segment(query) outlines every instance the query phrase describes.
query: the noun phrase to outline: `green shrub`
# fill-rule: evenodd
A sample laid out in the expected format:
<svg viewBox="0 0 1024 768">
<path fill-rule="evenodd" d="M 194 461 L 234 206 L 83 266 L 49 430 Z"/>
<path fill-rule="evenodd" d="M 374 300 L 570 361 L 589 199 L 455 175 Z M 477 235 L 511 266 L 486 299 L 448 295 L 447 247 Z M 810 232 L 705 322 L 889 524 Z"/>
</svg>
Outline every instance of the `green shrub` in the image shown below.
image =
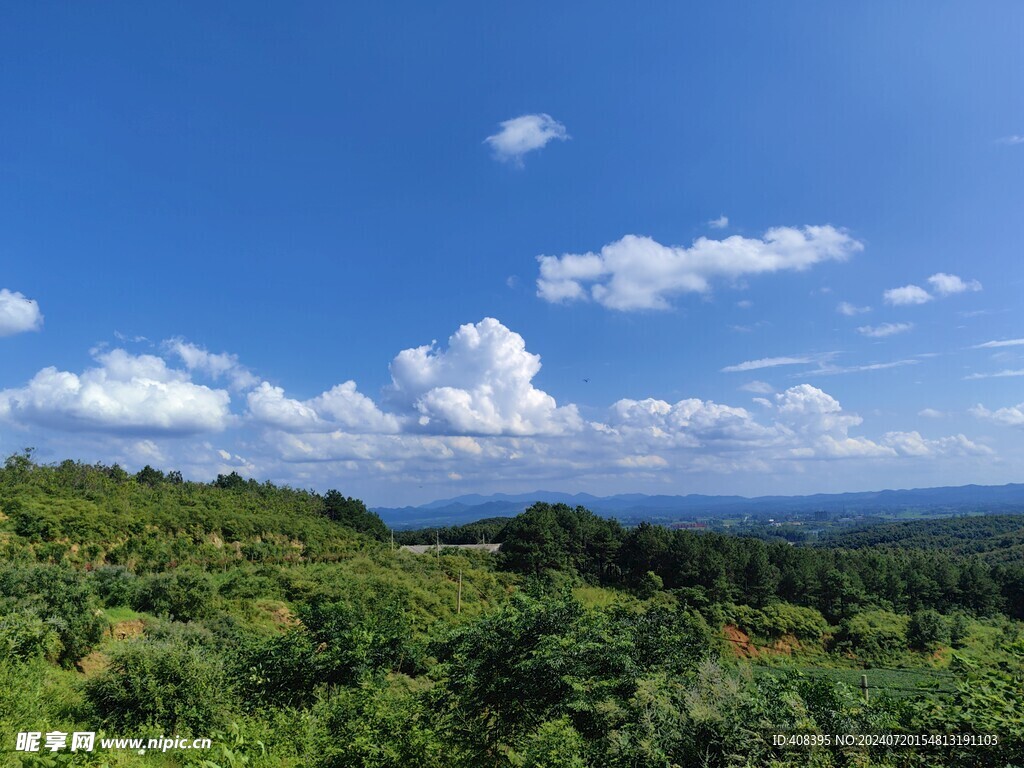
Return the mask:
<svg viewBox="0 0 1024 768">
<path fill-rule="evenodd" d="M 0 613 L 31 611 L 46 622 L 59 637 L 60 645 L 58 661 L 68 667 L 86 654 L 100 641 L 107 625 L 92 594 L 85 584 L 82 575 L 64 566 L 35 564 L 29 565 L 11 564 L 0 568 Z"/>
<path fill-rule="evenodd" d="M 840 647 L 851 651 L 866 663 L 883 663 L 893 661 L 907 648 L 907 618 L 888 611 L 876 610 L 856 614 L 843 622 L 840 629 Z"/>
<path fill-rule="evenodd" d="M 412 658 L 412 627 L 406 610 L 404 596 L 397 590 L 385 590 L 380 594 L 366 593 L 341 601 L 303 606 L 300 615 L 312 641 L 319 649 L 317 662 L 325 681 L 330 683 L 353 684 L 365 675 L 380 671 L 397 671 Z"/>
<path fill-rule="evenodd" d="M 907 629 L 907 640 L 911 648 L 924 652 L 933 651 L 949 639 L 949 629 L 945 620 L 938 612 L 930 609 L 924 609 L 914 612 L 910 617 Z"/>
<path fill-rule="evenodd" d="M 197 622 L 183 622 L 170 620 L 159 619 L 146 621 L 145 638 L 156 641 L 162 641 L 178 645 L 215 650 L 221 645 L 220 641 L 209 628 Z"/>
<path fill-rule="evenodd" d="M 9 503 L 6 508 L 6 513 L 12 520 L 14 532 L 19 536 L 33 542 L 43 542 L 50 541 L 60 536 L 61 532 L 59 520 L 52 513 L 27 508 L 16 500 Z"/>
<path fill-rule="evenodd" d="M 583 739 L 567 719 L 563 718 L 542 723 L 534 733 L 524 739 L 518 754 L 514 755 L 512 761 L 517 768 L 587 768 L 587 764 L 583 757 L 585 744 Z"/>
<path fill-rule="evenodd" d="M 281 598 L 283 596 L 278 581 L 267 576 L 256 574 L 246 570 L 239 569 L 231 572 L 220 585 L 218 589 L 219 594 L 225 598 L 233 599 Z"/>
<path fill-rule="evenodd" d="M 136 601 L 139 582 L 138 577 L 126 568 L 122 566 L 104 566 L 89 572 L 88 583 L 91 589 L 107 607 L 130 606 Z"/>
<path fill-rule="evenodd" d="M 445 768 L 456 765 L 466 765 L 459 758 L 458 751 L 441 740 L 440 735 L 432 729 L 430 717 L 420 698 L 398 679 L 394 681 L 366 682 L 358 688 L 342 689 L 320 706 L 322 729 L 316 740 L 313 764 L 318 768 L 349 768 L 356 765 L 365 768 Z"/>
<path fill-rule="evenodd" d="M 971 623 L 967 615 L 962 612 L 958 611 L 949 618 L 948 626 L 950 643 L 955 648 L 963 648 L 971 632 Z"/>
<path fill-rule="evenodd" d="M 182 621 L 190 621 L 208 615 L 211 611 L 214 594 L 213 586 L 208 576 L 202 572 L 182 569 L 177 571 L 155 574 L 142 580 L 135 599 L 135 609 L 173 618 Z"/>
<path fill-rule="evenodd" d="M 777 602 L 765 606 L 762 610 L 765 622 L 763 629 L 772 638 L 788 634 L 792 635 L 802 641 L 816 643 L 820 643 L 829 630 L 829 624 L 817 609 L 793 605 L 788 603 Z"/>
<path fill-rule="evenodd" d="M 166 733 L 185 733 L 204 734 L 225 724 L 230 707 L 229 688 L 220 658 L 202 649 L 177 643 L 146 639 L 127 644 L 114 655 L 108 668 L 99 675 L 86 681 L 85 688 L 86 699 L 104 725 L 126 733 L 159 726 Z"/>
<path fill-rule="evenodd" d="M 315 646 L 308 633 L 302 629 L 294 629 L 280 635 L 251 641 L 236 650 L 231 661 L 232 675 L 244 701 L 251 707 L 276 706 L 306 706 L 314 700 L 317 685 L 322 682 Z"/>
<path fill-rule="evenodd" d="M 652 571 L 647 571 L 640 579 L 637 588 L 637 595 L 642 599 L 650 599 L 656 594 L 664 588 L 664 583 L 662 578 Z"/>
<path fill-rule="evenodd" d="M 49 661 L 59 660 L 63 648 L 59 635 L 53 626 L 45 621 L 32 611 L 20 611 L 0 616 L 0 657 L 17 659 L 22 661 L 34 658 L 43 658 Z"/>
</svg>

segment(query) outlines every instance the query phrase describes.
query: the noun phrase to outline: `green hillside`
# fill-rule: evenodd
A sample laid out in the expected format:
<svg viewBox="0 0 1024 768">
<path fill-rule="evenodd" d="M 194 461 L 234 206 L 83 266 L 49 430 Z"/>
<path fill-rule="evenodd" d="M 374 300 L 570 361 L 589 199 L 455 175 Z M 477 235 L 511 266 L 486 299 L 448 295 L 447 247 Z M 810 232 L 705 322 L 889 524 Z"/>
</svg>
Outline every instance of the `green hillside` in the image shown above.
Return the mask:
<svg viewBox="0 0 1024 768">
<path fill-rule="evenodd" d="M 834 532 L 822 541 L 824 546 L 849 548 L 884 547 L 899 549 L 940 550 L 959 555 L 978 555 L 990 563 L 1013 565 L 1024 564 L 1024 515 L 986 515 L 877 524 Z"/>
<path fill-rule="evenodd" d="M 1024 760 L 1024 728 L 1019 714 L 1024 682 L 1020 573 L 1002 556 L 993 564 L 953 546 L 930 552 L 867 545 L 828 550 L 644 525 L 632 529 L 566 505 L 537 504 L 516 518 L 445 532 L 446 541 L 484 536 L 503 542 L 499 556 L 451 549 L 420 556 L 394 549 L 387 529 L 361 502 L 334 490 L 322 495 L 223 475 L 207 485 L 149 468 L 131 476 L 120 468 L 67 462 L 46 467 L 21 454 L 5 461 L 0 481 L 0 762 L 13 766 L 86 765 L 551 767 L 945 765 L 1005 765 Z M 18 751 L 16 733 L 96 731 L 99 737 L 209 737 L 210 749 L 154 751 L 109 747 L 78 754 Z M 998 746 L 776 745 L 772 734 L 900 733 L 998 735 Z M 868 675 L 868 696 L 857 686 Z"/>
</svg>

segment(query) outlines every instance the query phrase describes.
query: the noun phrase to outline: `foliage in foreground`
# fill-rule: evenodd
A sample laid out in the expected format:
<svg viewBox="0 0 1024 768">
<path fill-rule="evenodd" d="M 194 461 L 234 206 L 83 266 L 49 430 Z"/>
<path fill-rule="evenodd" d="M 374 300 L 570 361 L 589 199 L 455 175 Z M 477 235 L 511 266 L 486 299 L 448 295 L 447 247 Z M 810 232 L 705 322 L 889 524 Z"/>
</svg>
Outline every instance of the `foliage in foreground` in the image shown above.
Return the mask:
<svg viewBox="0 0 1024 768">
<path fill-rule="evenodd" d="M 1000 766 L 1024 763 L 1024 729 L 1019 715 L 1024 679 L 1020 624 L 997 612 L 1012 610 L 1013 571 L 969 558 L 869 550 L 820 553 L 798 547 L 644 526 L 627 530 L 580 509 L 540 504 L 507 525 L 503 558 L 463 552 L 424 558 L 390 550 L 362 503 L 337 493 L 321 496 L 225 476 L 210 484 L 187 483 L 173 473 L 146 470 L 132 476 L 116 468 L 65 463 L 45 468 L 16 456 L 0 475 L 0 733 L 8 740 L 20 730 L 95 730 L 116 736 L 178 734 L 214 737 L 212 752 L 148 755 L 108 752 L 93 756 L 92 764 L 133 765 L 515 768 L 650 768 L 678 766 Z M 1002 744 L 994 748 L 784 747 L 771 743 L 772 733 L 882 733 L 905 732 L 1000 734 Z M 801 666 L 800 660 L 852 670 L 853 663 L 944 666 L 943 691 L 894 696 L 875 690 L 867 703 L 859 690 Z M 43 766 L 49 758 L 12 754 L 5 740 L 0 764 Z M 737 657 L 756 652 L 760 646 L 758 665 Z M 737 636 L 731 644 L 722 639 L 723 625 Z M 490 522 L 475 534 L 494 533 Z"/>
</svg>

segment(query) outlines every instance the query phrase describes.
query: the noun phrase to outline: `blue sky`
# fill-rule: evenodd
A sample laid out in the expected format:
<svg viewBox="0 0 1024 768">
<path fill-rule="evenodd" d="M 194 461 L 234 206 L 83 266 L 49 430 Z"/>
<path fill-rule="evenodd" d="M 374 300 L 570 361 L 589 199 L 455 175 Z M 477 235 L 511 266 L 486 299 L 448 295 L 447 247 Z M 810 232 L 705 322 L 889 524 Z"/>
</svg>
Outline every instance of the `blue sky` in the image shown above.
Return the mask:
<svg viewBox="0 0 1024 768">
<path fill-rule="evenodd" d="M 1021 294 L 1024 289 L 1024 8 L 1015 3 L 654 5 L 639 11 L 616 4 L 386 5 L 350 9 L 337 4 L 16 4 L 0 17 L 0 450 L 35 446 L 42 461 L 76 459 L 178 468 L 200 480 L 228 470 L 306 487 L 336 487 L 376 504 L 414 503 L 462 493 L 546 489 L 600 493 L 792 493 L 1021 480 L 1024 474 L 1024 340 Z"/>
</svg>

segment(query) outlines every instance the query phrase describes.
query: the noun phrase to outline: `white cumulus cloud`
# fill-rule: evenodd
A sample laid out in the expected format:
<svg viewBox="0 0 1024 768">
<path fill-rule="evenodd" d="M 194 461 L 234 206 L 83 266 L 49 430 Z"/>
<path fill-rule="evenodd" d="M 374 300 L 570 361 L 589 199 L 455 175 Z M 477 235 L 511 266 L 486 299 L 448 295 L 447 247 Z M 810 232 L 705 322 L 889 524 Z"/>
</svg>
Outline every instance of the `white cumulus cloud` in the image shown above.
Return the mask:
<svg viewBox="0 0 1024 768">
<path fill-rule="evenodd" d="M 982 286 L 980 282 L 976 280 L 965 281 L 958 276 L 941 272 L 933 275 L 928 278 L 928 282 L 936 293 L 941 296 L 945 296 L 970 291 L 978 291 L 982 290 Z"/>
<path fill-rule="evenodd" d="M 921 287 L 916 285 L 911 284 L 904 286 L 886 290 L 883 295 L 884 301 L 893 306 L 914 305 L 924 304 L 931 301 L 934 297 Z"/>
<path fill-rule="evenodd" d="M 462 325 L 449 339 L 447 349 L 439 349 L 433 344 L 404 350 L 395 357 L 390 367 L 393 384 L 389 395 L 416 414 L 415 425 L 423 431 L 462 434 L 509 434 L 513 435 L 560 434 L 578 430 L 582 423 L 575 406 L 559 407 L 550 395 L 534 387 L 532 381 L 541 368 L 540 357 L 527 351 L 523 338 L 493 318 L 486 318 L 478 323 Z"/>
<path fill-rule="evenodd" d="M 496 157 L 501 160 L 521 164 L 524 156 L 528 153 L 542 148 L 553 140 L 566 140 L 570 138 L 565 126 L 546 113 L 523 115 L 500 123 L 501 131 L 486 138 L 485 142 L 490 145 Z"/>
<path fill-rule="evenodd" d="M 818 388 L 808 384 L 800 384 L 775 395 L 776 406 L 781 420 L 797 431 L 808 433 L 833 433 L 845 435 L 848 428 L 862 424 L 861 417 L 845 412 L 835 398 Z"/>
<path fill-rule="evenodd" d="M 28 298 L 19 292 L 14 292 L 5 288 L 0 290 L 0 337 L 7 336 L 29 331 L 39 330 L 43 322 L 43 316 L 36 301 Z"/>
<path fill-rule="evenodd" d="M 801 271 L 821 262 L 831 260 L 842 261 L 863 248 L 862 244 L 840 229 L 826 226 L 782 227 L 771 229 L 760 239 L 734 236 L 719 240 L 700 237 L 689 247 L 665 246 L 648 237 L 628 235 L 603 247 L 599 253 L 567 254 L 560 256 L 539 256 L 540 275 L 537 281 L 538 296 L 550 302 L 592 300 L 608 308 L 622 311 L 651 309 L 662 310 L 670 308 L 670 298 L 683 293 L 709 291 L 712 279 L 732 279 L 781 271 Z"/>
<path fill-rule="evenodd" d="M 953 456 L 973 456 L 992 455 L 993 451 L 989 447 L 973 442 L 962 434 L 934 439 L 923 438 L 917 430 L 909 432 L 889 432 L 884 435 L 881 441 L 884 445 L 892 448 L 900 456 L 918 457 Z"/>
<path fill-rule="evenodd" d="M 15 421 L 75 431 L 95 431 L 129 434 L 164 434 L 177 435 L 223 430 L 230 421 L 229 393 L 190 382 L 187 372 L 169 368 L 163 359 L 152 355 L 131 355 L 120 348 L 96 355 L 98 366 L 77 374 L 48 367 L 38 372 L 24 387 L 0 391 L 0 416 Z"/>
<path fill-rule="evenodd" d="M 256 385 L 260 380 L 239 362 L 237 355 L 226 353 L 213 354 L 201 347 L 180 338 L 165 341 L 165 348 L 182 360 L 189 371 L 198 371 L 207 375 L 216 380 L 226 378 L 234 389 L 247 389 Z"/>
<path fill-rule="evenodd" d="M 886 290 L 883 295 L 885 302 L 894 306 L 919 305 L 932 301 L 937 297 L 944 297 L 970 291 L 982 291 L 982 284 L 976 280 L 964 280 L 956 275 L 940 272 L 932 275 L 926 280 L 934 293 L 914 284 Z"/>
<path fill-rule="evenodd" d="M 610 407 L 609 426 L 626 439 L 627 445 L 635 445 L 642 442 L 655 443 L 663 442 L 676 447 L 697 447 L 710 444 L 735 443 L 747 443 L 772 439 L 772 431 L 758 423 L 746 409 L 693 398 L 671 404 L 663 400 L 650 398 L 643 400 L 621 399 Z"/>
<path fill-rule="evenodd" d="M 979 404 L 971 408 L 969 412 L 976 417 L 979 418 L 1010 426 L 1020 426 L 1024 427 L 1024 402 L 1014 406 L 1006 407 L 991 411 L 984 406 Z"/>
<path fill-rule="evenodd" d="M 286 431 L 300 433 L 342 431 L 350 433 L 374 433 L 387 434 L 399 432 L 399 421 L 395 416 L 382 412 L 370 398 L 358 392 L 354 381 L 347 381 L 309 400 L 301 401 L 287 397 L 282 388 L 263 382 L 246 396 L 250 416 L 262 424 Z"/>
<path fill-rule="evenodd" d="M 162 355 L 132 354 L 122 349 L 94 352 L 95 365 L 78 374 L 46 367 L 22 387 L 0 391 L 0 421 L 15 434 L 34 430 L 50 453 L 180 468 L 189 476 L 207 479 L 234 470 L 248 476 L 269 477 L 305 487 L 335 485 L 342 479 L 349 489 L 443 485 L 456 475 L 474 489 L 499 483 L 514 487 L 543 487 L 547 482 L 604 483 L 627 477 L 633 482 L 674 483 L 678 488 L 710 474 L 800 475 L 827 461 L 853 461 L 851 472 L 871 472 L 894 461 L 916 462 L 990 455 L 990 449 L 962 435 L 932 438 L 913 432 L 866 433 L 862 419 L 824 390 L 806 383 L 775 393 L 768 383 L 753 381 L 741 388 L 758 394 L 749 408 L 692 397 L 672 402 L 658 398 L 620 399 L 585 421 L 574 404 L 560 403 L 534 384 L 542 365 L 521 336 L 491 317 L 459 327 L 444 344 L 430 344 L 401 351 L 391 362 L 391 382 L 377 403 L 348 380 L 306 400 L 291 396 L 282 388 L 264 380 L 247 389 L 242 414 L 232 415 L 228 386 L 239 371 L 249 373 L 233 354 L 214 355 L 186 342 L 161 346 Z M 809 362 L 820 366 L 806 374 L 826 372 L 827 355 L 754 360 L 734 366 L 738 371 Z M 1000 423 L 1024 425 L 1023 405 L 991 412 L 978 405 L 974 415 Z M 226 380 L 223 390 L 198 384 L 195 375 Z M 857 366 L 864 371 L 903 362 Z"/>
</svg>

